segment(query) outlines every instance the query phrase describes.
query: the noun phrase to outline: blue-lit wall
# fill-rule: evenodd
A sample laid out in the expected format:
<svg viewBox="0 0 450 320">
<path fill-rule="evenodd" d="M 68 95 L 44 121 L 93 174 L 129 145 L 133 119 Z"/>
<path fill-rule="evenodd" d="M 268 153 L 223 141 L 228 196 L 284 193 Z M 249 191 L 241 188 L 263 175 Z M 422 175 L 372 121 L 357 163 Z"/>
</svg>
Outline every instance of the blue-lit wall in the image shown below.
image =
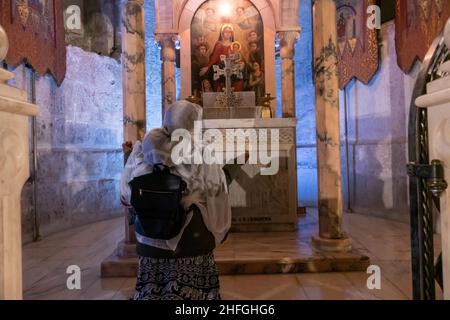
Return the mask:
<svg viewBox="0 0 450 320">
<path fill-rule="evenodd" d="M 150 130 L 161 126 L 162 118 L 161 77 L 161 66 L 160 49 L 158 45 L 155 41 L 154 33 L 155 33 L 155 0 L 145 0 L 145 14 L 146 22 L 145 26 L 146 38 L 146 71 L 147 89 L 146 93 L 147 107 L 147 129 Z M 180 99 L 180 69 L 176 69 L 176 95 L 177 99 Z"/>
<path fill-rule="evenodd" d="M 312 35 L 312 1 L 308 0 L 301 0 L 300 5 L 299 22 L 302 29 L 301 36 L 296 46 L 295 56 L 296 114 L 298 119 L 297 134 L 297 139 L 298 147 L 297 151 L 298 173 L 298 192 L 300 205 L 313 206 L 317 206 L 318 189 L 317 186 L 317 171 L 315 109 L 315 93 L 313 81 L 313 50 L 312 46 L 313 42 Z"/>
<path fill-rule="evenodd" d="M 147 107 L 147 128 L 150 129 L 160 127 L 162 120 L 162 111 L 161 71 L 160 50 L 154 39 L 155 27 L 155 0 L 145 0 L 145 16 L 146 24 L 145 22 L 146 31 L 146 71 L 147 89 L 146 93 Z"/>
</svg>

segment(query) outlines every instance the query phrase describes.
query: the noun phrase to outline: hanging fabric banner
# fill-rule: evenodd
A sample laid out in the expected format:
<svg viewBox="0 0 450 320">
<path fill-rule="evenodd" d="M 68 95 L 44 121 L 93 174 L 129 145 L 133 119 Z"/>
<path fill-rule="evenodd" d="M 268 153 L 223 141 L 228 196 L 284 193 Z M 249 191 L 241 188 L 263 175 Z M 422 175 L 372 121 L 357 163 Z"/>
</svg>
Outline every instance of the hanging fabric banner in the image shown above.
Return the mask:
<svg viewBox="0 0 450 320">
<path fill-rule="evenodd" d="M 423 61 L 426 54 L 433 41 L 442 31 L 448 18 L 450 17 L 450 1 L 446 0 L 396 0 L 396 17 L 395 21 L 396 27 L 396 48 L 399 67 L 406 73 L 410 71 L 417 59 Z"/>
<path fill-rule="evenodd" d="M 0 23 L 5 29 L 9 39 L 10 46 L 6 61 L 10 66 L 15 67 L 25 61 L 29 64 L 42 76 L 48 72 L 53 75 L 58 85 L 60 85 L 65 77 L 66 67 L 66 53 L 62 1 L 58 0 L 0 0 Z"/>
<path fill-rule="evenodd" d="M 378 44 L 376 24 L 378 18 L 376 10 L 369 10 L 371 6 L 376 4 L 376 0 L 336 0 L 337 28 L 338 37 L 337 40 L 337 51 L 339 75 L 339 86 L 342 90 L 353 78 L 356 78 L 365 84 L 369 82 L 377 71 L 379 65 L 378 50 Z M 369 29 L 368 21 L 373 22 L 373 26 Z"/>
</svg>

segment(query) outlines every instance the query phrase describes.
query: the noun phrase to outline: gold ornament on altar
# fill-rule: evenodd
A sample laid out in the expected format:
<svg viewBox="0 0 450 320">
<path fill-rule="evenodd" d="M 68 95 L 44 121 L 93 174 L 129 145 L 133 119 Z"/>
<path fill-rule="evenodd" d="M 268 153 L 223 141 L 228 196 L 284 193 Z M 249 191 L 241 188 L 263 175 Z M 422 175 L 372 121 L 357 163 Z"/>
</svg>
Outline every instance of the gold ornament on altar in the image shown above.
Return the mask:
<svg viewBox="0 0 450 320">
<path fill-rule="evenodd" d="M 272 95 L 269 93 L 268 92 L 265 96 L 260 98 L 260 100 L 259 100 L 262 105 L 261 116 L 264 119 L 268 119 L 273 118 L 272 110 L 271 105 L 271 101 L 275 100 L 275 98 L 270 96 Z"/>
<path fill-rule="evenodd" d="M 9 48 L 9 43 L 8 38 L 6 32 L 0 24 L 0 62 L 5 59 L 6 56 Z"/>
<path fill-rule="evenodd" d="M 200 104 L 198 103 L 202 100 L 201 99 L 194 95 L 192 95 L 188 97 L 187 96 L 186 101 L 190 102 L 194 104 Z"/>
</svg>

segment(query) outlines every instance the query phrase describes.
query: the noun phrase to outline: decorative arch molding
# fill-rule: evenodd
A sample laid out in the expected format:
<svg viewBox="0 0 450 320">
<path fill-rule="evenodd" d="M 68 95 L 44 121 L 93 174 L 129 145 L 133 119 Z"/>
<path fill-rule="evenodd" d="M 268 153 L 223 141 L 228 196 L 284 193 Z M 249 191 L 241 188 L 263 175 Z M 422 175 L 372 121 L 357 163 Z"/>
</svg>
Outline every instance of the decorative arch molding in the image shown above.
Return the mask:
<svg viewBox="0 0 450 320">
<path fill-rule="evenodd" d="M 195 14 L 202 4 L 209 0 L 182 0 L 179 12 L 177 16 L 175 28 L 178 32 L 182 32 L 189 28 L 191 24 L 193 18 Z M 273 30 L 276 30 L 280 25 L 277 13 L 279 9 L 274 7 L 279 5 L 277 0 L 275 6 L 272 1 L 264 0 L 249 0 L 255 7 L 259 12 L 262 18 L 264 26 Z"/>
</svg>

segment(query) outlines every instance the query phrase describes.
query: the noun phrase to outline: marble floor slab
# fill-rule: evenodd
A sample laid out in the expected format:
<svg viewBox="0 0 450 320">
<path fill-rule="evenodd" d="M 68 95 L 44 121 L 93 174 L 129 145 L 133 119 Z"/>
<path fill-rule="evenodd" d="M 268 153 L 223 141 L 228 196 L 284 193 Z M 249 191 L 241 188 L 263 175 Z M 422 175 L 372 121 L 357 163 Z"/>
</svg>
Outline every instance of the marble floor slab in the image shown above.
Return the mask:
<svg viewBox="0 0 450 320">
<path fill-rule="evenodd" d="M 225 300 L 256 300 L 357 299 L 392 299 L 396 300 L 411 299 L 411 276 L 409 238 L 409 226 L 405 224 L 357 214 L 346 214 L 344 220 L 345 229 L 353 239 L 355 248 L 369 257 L 372 264 L 377 265 L 381 268 L 381 290 L 369 290 L 366 284 L 369 275 L 365 272 L 300 273 L 284 274 L 221 275 L 221 294 Z M 101 278 L 100 263 L 109 256 L 123 238 L 123 220 L 119 218 L 74 229 L 47 237 L 39 242 L 25 245 L 23 252 L 24 297 L 29 300 L 42 299 L 127 300 L 133 295 L 135 278 Z M 277 259 L 290 255 L 311 254 L 311 248 L 305 244 L 317 227 L 317 211 L 309 208 L 308 214 L 299 220 L 300 230 L 298 235 L 279 233 L 268 238 L 266 234 L 233 234 L 227 244 L 216 251 L 217 260 L 222 261 L 231 257 L 238 257 L 256 261 L 260 259 Z M 78 265 L 82 269 L 81 290 L 68 291 L 66 283 L 68 276 L 67 267 L 71 265 Z M 438 289 L 438 298 L 442 298 L 442 294 Z M 436 240 L 436 252 L 440 250 Z"/>
</svg>

